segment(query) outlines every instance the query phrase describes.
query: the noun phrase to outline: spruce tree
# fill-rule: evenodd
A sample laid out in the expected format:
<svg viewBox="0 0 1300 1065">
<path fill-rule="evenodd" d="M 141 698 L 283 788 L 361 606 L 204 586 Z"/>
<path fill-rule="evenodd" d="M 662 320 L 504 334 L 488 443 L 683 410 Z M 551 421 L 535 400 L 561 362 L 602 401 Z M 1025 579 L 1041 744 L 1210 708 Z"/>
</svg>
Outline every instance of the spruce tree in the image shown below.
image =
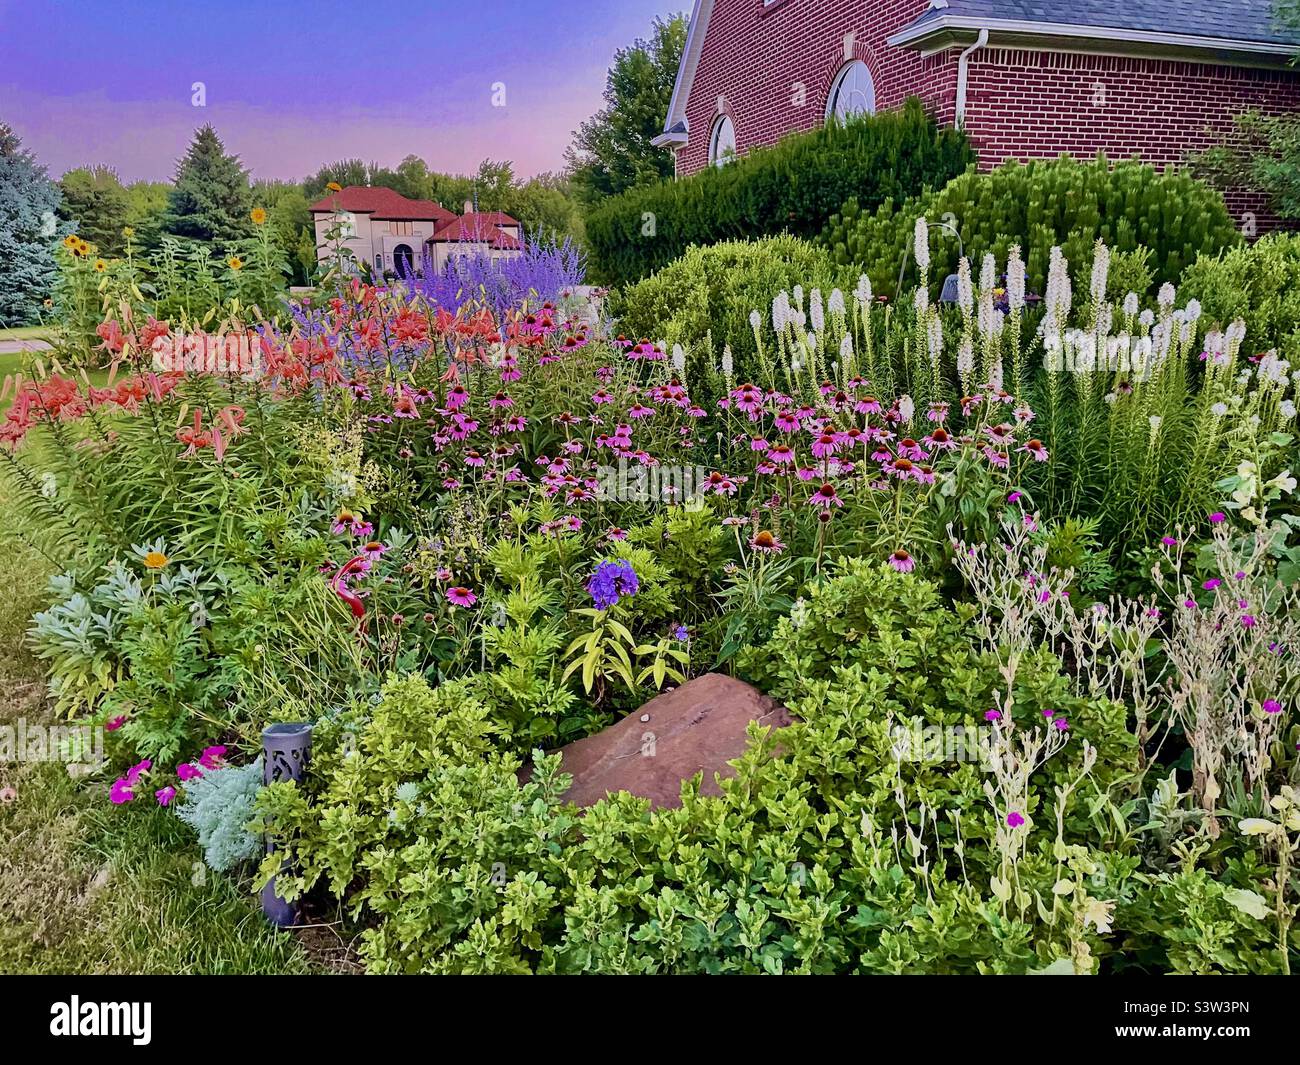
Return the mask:
<svg viewBox="0 0 1300 1065">
<path fill-rule="evenodd" d="M 55 246 L 67 228 L 57 226 L 56 214 L 59 204 L 59 189 L 30 153 L 22 149 L 20 139 L 9 126 L 0 123 L 0 327 L 27 325 L 36 321 L 43 301 L 51 292 L 56 272 Z"/>
<path fill-rule="evenodd" d="M 198 130 L 185 156 L 178 162 L 174 186 L 170 193 L 165 227 L 168 232 L 178 236 L 207 241 L 227 241 L 247 236 L 252 228 L 250 217 L 252 198 L 247 171 L 242 166 L 237 156 L 227 155 L 222 142 L 210 124 Z"/>
</svg>

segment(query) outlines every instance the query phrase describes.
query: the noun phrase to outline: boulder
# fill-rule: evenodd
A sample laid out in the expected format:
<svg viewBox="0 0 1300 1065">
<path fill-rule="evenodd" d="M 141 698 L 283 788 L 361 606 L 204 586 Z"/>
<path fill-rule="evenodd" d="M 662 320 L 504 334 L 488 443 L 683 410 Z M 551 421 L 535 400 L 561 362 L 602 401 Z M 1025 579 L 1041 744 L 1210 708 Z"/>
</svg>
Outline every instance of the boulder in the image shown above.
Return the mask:
<svg viewBox="0 0 1300 1065">
<path fill-rule="evenodd" d="M 563 772 L 573 775 L 573 784 L 563 798 L 580 806 L 590 806 L 612 792 L 626 791 L 649 799 L 654 807 L 679 807 L 682 782 L 703 771 L 702 792 L 709 795 L 722 794 L 715 775 L 734 776 L 734 769 L 727 763 L 741 756 L 747 745 L 747 727 L 751 721 L 779 729 L 793 721 L 785 708 L 748 684 L 722 674 L 710 673 L 654 698 L 622 720 L 597 733 L 561 748 Z"/>
</svg>

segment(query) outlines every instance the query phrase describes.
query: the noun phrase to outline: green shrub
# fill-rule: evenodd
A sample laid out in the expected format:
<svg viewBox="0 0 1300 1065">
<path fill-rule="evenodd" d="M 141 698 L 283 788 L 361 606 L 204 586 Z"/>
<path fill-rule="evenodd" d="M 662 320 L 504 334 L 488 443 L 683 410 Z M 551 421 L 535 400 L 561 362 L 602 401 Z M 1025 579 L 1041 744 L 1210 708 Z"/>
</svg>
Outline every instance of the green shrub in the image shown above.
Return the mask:
<svg viewBox="0 0 1300 1065">
<path fill-rule="evenodd" d="M 939 186 L 964 169 L 974 157 L 963 135 L 937 125 L 915 98 L 901 109 L 788 137 L 773 147 L 757 150 L 722 168 L 709 168 L 688 178 L 634 189 L 606 201 L 588 217 L 586 227 L 591 279 L 605 284 L 622 284 L 643 277 L 677 259 L 689 246 L 788 231 L 800 236 L 813 236 L 850 195 L 868 207 L 919 193 L 925 186 Z"/>
<path fill-rule="evenodd" d="M 1002 263 L 1013 244 L 1020 244 L 1031 291 L 1044 292 L 1052 245 L 1060 245 L 1069 261 L 1086 270 L 1093 244 L 1099 237 L 1117 253 L 1134 253 L 1141 246 L 1151 249 L 1151 284 L 1174 280 L 1202 252 L 1214 253 L 1241 240 L 1219 194 L 1182 171 L 1161 172 L 1137 161 L 1120 162 L 1112 168 L 1104 156 L 1084 163 L 1065 156 L 1056 160 L 1010 163 L 986 173 L 966 172 L 936 192 L 925 192 L 901 203 L 893 199 L 882 206 L 873 200 L 852 199 L 831 219 L 820 237 L 838 266 L 865 270 L 878 291 L 893 295 L 918 216 L 924 215 L 931 223 L 931 278 L 956 272 L 960 245 L 939 223 L 946 220 L 957 228 L 966 256 L 976 265 L 990 252 Z M 1141 276 L 1141 270 L 1125 269 L 1124 276 Z"/>
<path fill-rule="evenodd" d="M 1274 349 L 1294 364 L 1300 359 L 1300 234 L 1279 234 L 1269 235 L 1254 244 L 1232 248 L 1217 255 L 1203 254 L 1183 275 L 1179 295 L 1185 299 L 1196 299 L 1202 304 L 1202 313 L 1222 327 L 1239 318 L 1246 322 L 1246 350 L 1251 353 Z"/>
<path fill-rule="evenodd" d="M 644 280 L 611 294 L 609 305 L 621 331 L 633 339 L 644 337 L 682 345 L 687 354 L 686 376 L 701 399 L 713 399 L 702 388 L 716 369 L 717 355 L 728 345 L 732 350 L 735 376 L 740 380 L 758 380 L 753 361 L 757 352 L 750 314 L 757 309 L 766 346 L 775 347 L 770 310 L 773 296 L 796 285 L 829 290 L 834 280 L 828 256 L 816 246 L 787 234 L 751 241 L 729 241 L 707 247 L 693 246 L 680 258 Z"/>
</svg>

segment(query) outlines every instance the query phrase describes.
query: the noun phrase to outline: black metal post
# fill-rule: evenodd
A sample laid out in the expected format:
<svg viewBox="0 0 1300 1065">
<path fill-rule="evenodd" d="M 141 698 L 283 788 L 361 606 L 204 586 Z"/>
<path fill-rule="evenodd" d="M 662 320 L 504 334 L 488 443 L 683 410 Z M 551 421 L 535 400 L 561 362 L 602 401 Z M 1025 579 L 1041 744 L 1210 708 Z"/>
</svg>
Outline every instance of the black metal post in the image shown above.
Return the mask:
<svg viewBox="0 0 1300 1065">
<path fill-rule="evenodd" d="M 269 784 L 285 780 L 301 781 L 309 757 L 312 727 L 309 723 L 276 723 L 266 727 L 262 733 L 264 769 L 264 783 Z M 298 914 L 297 905 L 281 898 L 275 892 L 275 881 L 273 877 L 261 891 L 262 908 L 268 920 L 279 928 L 290 927 L 296 923 Z M 267 853 L 274 852 L 274 844 L 267 840 Z"/>
</svg>

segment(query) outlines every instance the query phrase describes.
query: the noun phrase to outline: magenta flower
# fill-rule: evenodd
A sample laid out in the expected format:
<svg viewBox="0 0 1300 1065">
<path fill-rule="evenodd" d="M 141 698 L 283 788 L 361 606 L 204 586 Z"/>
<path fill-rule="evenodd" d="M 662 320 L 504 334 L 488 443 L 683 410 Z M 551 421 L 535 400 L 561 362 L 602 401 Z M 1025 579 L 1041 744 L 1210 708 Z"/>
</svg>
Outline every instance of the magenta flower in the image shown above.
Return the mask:
<svg viewBox="0 0 1300 1065">
<path fill-rule="evenodd" d="M 224 745 L 220 745 L 206 747 L 200 757 L 199 762 L 202 767 L 209 770 L 217 768 L 221 764 L 227 749 Z"/>
<path fill-rule="evenodd" d="M 1271 698 L 1263 700 L 1262 707 L 1265 713 L 1272 715 L 1280 713 L 1283 708 L 1281 703 L 1277 700 Z"/>
<path fill-rule="evenodd" d="M 915 562 L 908 552 L 900 548 L 891 553 L 888 562 L 890 566 L 898 572 L 903 573 L 911 572 L 915 566 Z"/>
<path fill-rule="evenodd" d="M 445 596 L 448 602 L 455 606 L 464 607 L 472 607 L 477 601 L 477 596 L 468 588 L 461 586 L 454 586 L 447 589 Z"/>
<path fill-rule="evenodd" d="M 1241 625 L 1247 628 L 1254 627 L 1257 623 L 1256 617 L 1248 613 L 1241 616 Z"/>
<path fill-rule="evenodd" d="M 1226 519 L 1226 515 L 1221 511 L 1217 511 L 1209 515 L 1209 521 L 1213 524 L 1218 524 L 1224 522 Z"/>
<path fill-rule="evenodd" d="M 119 730 L 127 720 L 127 715 L 119 715 L 106 722 L 104 726 L 105 730 L 110 732 Z"/>
<path fill-rule="evenodd" d="M 125 779 L 132 785 L 136 783 L 140 777 L 151 768 L 152 764 L 151 760 L 145 759 L 128 769 L 127 774 Z"/>
<path fill-rule="evenodd" d="M 1007 815 L 1006 820 L 1007 825 L 1012 828 L 1017 828 L 1025 825 L 1025 819 L 1019 812 L 1013 811 Z"/>
<path fill-rule="evenodd" d="M 361 554 L 367 559 L 372 561 L 380 559 L 388 549 L 387 545 L 378 541 L 368 541 L 361 549 Z"/>
<path fill-rule="evenodd" d="M 1001 719 L 1001 713 L 995 709 L 987 710 L 984 715 L 985 720 L 990 721 L 997 721 Z"/>
<path fill-rule="evenodd" d="M 176 787 L 171 786 L 167 786 L 155 791 L 155 796 L 159 805 L 164 807 L 168 806 L 175 797 L 177 793 Z"/>
<path fill-rule="evenodd" d="M 201 767 L 193 763 L 185 763 L 177 766 L 176 771 L 178 778 L 182 783 L 203 775 Z"/>
<path fill-rule="evenodd" d="M 1174 537 L 1166 535 L 1167 536 L 1162 537 L 1161 543 L 1167 547 L 1172 547 L 1178 545 L 1178 540 Z"/>
<path fill-rule="evenodd" d="M 134 793 L 132 789 L 132 782 L 124 778 L 120 778 L 112 784 L 110 791 L 110 801 L 116 805 L 120 805 L 130 801 L 134 798 Z"/>
<path fill-rule="evenodd" d="M 1205 581 L 1202 586 L 1204 590 L 1213 590 L 1220 586 L 1222 582 L 1220 578 L 1212 578 Z"/>
</svg>

